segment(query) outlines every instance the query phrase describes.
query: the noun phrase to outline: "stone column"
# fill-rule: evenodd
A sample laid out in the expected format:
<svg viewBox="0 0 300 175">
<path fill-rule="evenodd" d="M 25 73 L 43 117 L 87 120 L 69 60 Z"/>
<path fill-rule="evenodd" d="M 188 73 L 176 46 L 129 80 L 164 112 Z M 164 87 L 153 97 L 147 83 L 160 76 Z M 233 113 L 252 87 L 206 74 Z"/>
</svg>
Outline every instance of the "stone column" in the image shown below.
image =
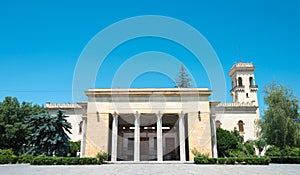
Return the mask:
<svg viewBox="0 0 300 175">
<path fill-rule="evenodd" d="M 163 161 L 163 152 L 162 137 L 162 115 L 159 111 L 157 114 L 157 161 Z"/>
<path fill-rule="evenodd" d="M 135 122 L 134 137 L 134 161 L 140 161 L 140 115 L 136 110 L 135 118 Z"/>
<path fill-rule="evenodd" d="M 212 154 L 214 158 L 218 158 L 217 145 L 216 127 L 215 123 L 216 124 L 215 120 L 216 116 L 215 114 L 211 114 L 211 125 L 212 137 L 213 135 L 212 139 L 213 153 L 214 154 Z"/>
<path fill-rule="evenodd" d="M 113 115 L 112 130 L 112 143 L 111 147 L 112 145 L 111 152 L 111 161 L 114 162 L 112 161 L 117 161 L 117 150 L 118 134 L 118 114 L 117 116 L 116 111 Z"/>
<path fill-rule="evenodd" d="M 180 161 L 186 161 L 185 146 L 185 130 L 184 119 L 184 115 L 183 110 L 179 115 L 179 136 L 180 152 Z"/>
<path fill-rule="evenodd" d="M 80 157 L 84 157 L 85 156 L 85 152 L 86 138 L 86 129 L 87 119 L 86 115 L 84 116 L 83 114 L 82 121 L 82 135 L 81 144 Z"/>
</svg>

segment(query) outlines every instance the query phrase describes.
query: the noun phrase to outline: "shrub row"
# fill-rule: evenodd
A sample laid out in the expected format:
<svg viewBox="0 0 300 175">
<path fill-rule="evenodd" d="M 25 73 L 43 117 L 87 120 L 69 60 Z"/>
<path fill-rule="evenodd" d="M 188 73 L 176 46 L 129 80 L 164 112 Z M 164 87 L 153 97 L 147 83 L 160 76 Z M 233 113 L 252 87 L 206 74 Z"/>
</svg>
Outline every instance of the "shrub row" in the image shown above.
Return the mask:
<svg viewBox="0 0 300 175">
<path fill-rule="evenodd" d="M 21 164 L 26 163 L 30 163 L 32 161 L 33 157 L 34 156 L 23 155 L 19 156 L 11 155 L 12 156 L 8 155 L 0 155 L 0 164 L 15 164 L 17 163 Z"/>
<path fill-rule="evenodd" d="M 89 158 L 69 157 L 49 157 L 42 155 L 44 156 L 38 156 L 36 157 L 24 155 L 20 156 L 14 156 L 16 155 L 11 156 L 5 155 L 0 155 L 0 164 L 14 164 L 18 163 L 21 164 L 25 163 L 29 163 L 32 165 L 92 165 L 101 164 L 102 162 L 101 163 L 102 160 L 95 158 Z"/>
<path fill-rule="evenodd" d="M 275 163 L 286 164 L 300 164 L 300 157 L 296 156 L 298 157 L 270 157 L 271 161 L 271 163 Z"/>
<path fill-rule="evenodd" d="M 14 156 L 2 155 L 0 157 L 0 164 L 16 164 L 18 161 L 18 157 L 13 155 Z"/>
<path fill-rule="evenodd" d="M 199 157 L 195 157 L 194 160 L 195 164 L 223 164 L 232 165 L 237 164 L 254 165 L 268 165 L 270 162 L 270 158 L 266 157 L 254 157 L 236 158 L 231 157 L 227 158 L 211 158 Z"/>
<path fill-rule="evenodd" d="M 51 157 L 43 156 L 39 156 L 32 159 L 33 160 L 29 163 L 32 165 L 94 165 L 101 164 L 101 162 L 96 158 L 88 158 L 70 157 Z"/>
</svg>

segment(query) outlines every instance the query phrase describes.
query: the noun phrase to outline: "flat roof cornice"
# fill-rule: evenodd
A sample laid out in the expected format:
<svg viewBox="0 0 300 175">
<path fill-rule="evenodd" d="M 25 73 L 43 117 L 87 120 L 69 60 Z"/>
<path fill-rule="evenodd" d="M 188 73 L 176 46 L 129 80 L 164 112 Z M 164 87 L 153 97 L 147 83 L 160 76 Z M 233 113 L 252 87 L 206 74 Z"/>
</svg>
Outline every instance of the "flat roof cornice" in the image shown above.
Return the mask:
<svg viewBox="0 0 300 175">
<path fill-rule="evenodd" d="M 103 96 L 120 95 L 124 95 L 141 96 L 145 95 L 146 96 L 154 94 L 160 94 L 168 96 L 189 95 L 197 95 L 210 96 L 213 92 L 207 88 L 121 88 L 97 88 L 93 89 L 88 89 L 90 90 L 84 92 L 88 96 Z"/>
</svg>

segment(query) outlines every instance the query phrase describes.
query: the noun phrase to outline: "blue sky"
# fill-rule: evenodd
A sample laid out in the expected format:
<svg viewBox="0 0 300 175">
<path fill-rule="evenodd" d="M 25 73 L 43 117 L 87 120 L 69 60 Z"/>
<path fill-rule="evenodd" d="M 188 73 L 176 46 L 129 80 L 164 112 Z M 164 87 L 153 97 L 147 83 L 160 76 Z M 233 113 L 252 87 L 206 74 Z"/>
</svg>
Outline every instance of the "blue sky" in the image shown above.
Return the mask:
<svg viewBox="0 0 300 175">
<path fill-rule="evenodd" d="M 144 15 L 161 15 L 171 17 L 183 21 L 198 30 L 211 44 L 219 58 L 226 76 L 227 90 L 230 91 L 230 80 L 227 74 L 233 64 L 239 61 L 240 54 L 245 62 L 252 62 L 257 67 L 256 74 L 256 82 L 259 86 L 259 103 L 264 108 L 262 89 L 269 82 L 276 80 L 293 89 L 296 96 L 300 97 L 300 86 L 298 82 L 300 73 L 299 65 L 300 53 L 300 13 L 299 9 L 300 4 L 297 0 L 275 1 L 268 0 L 222 1 L 165 1 L 158 0 L 98 1 L 12 1 L 0 1 L 0 81 L 0 100 L 7 96 L 15 96 L 22 101 L 27 101 L 43 105 L 46 101 L 61 103 L 72 102 L 72 87 L 73 75 L 78 58 L 86 45 L 95 35 L 106 27 L 125 18 Z M 149 38 L 140 38 L 122 44 L 109 55 L 99 70 L 96 81 L 96 87 L 110 87 L 113 76 L 118 67 L 131 55 L 147 51 L 154 51 L 167 52 L 178 58 L 191 72 L 197 83 L 198 87 L 210 87 L 209 79 L 202 65 L 195 64 L 190 53 L 175 43 L 160 39 L 148 37 Z M 132 82 L 131 87 L 173 87 L 172 78 L 157 72 L 149 72 L 139 76 Z M 227 92 L 227 101 L 232 100 Z M 166 70 L 171 68 L 166 65 Z"/>
</svg>

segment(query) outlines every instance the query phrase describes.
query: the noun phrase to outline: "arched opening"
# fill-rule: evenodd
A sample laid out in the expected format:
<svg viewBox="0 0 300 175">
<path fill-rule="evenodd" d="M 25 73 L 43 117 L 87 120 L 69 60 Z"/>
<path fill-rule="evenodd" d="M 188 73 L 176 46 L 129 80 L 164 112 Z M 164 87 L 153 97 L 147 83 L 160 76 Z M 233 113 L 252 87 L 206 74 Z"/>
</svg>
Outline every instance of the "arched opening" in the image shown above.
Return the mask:
<svg viewBox="0 0 300 175">
<path fill-rule="evenodd" d="M 216 128 L 221 128 L 221 124 L 222 124 L 218 119 L 215 124 L 216 126 Z"/>
<path fill-rule="evenodd" d="M 243 86 L 242 82 L 242 78 L 240 76 L 238 79 L 238 86 Z"/>
<path fill-rule="evenodd" d="M 239 132 L 244 132 L 244 122 L 241 120 L 239 120 L 238 123 Z"/>
<path fill-rule="evenodd" d="M 249 85 L 251 86 L 255 85 L 253 83 L 253 77 L 250 77 L 249 80 Z"/>
</svg>

